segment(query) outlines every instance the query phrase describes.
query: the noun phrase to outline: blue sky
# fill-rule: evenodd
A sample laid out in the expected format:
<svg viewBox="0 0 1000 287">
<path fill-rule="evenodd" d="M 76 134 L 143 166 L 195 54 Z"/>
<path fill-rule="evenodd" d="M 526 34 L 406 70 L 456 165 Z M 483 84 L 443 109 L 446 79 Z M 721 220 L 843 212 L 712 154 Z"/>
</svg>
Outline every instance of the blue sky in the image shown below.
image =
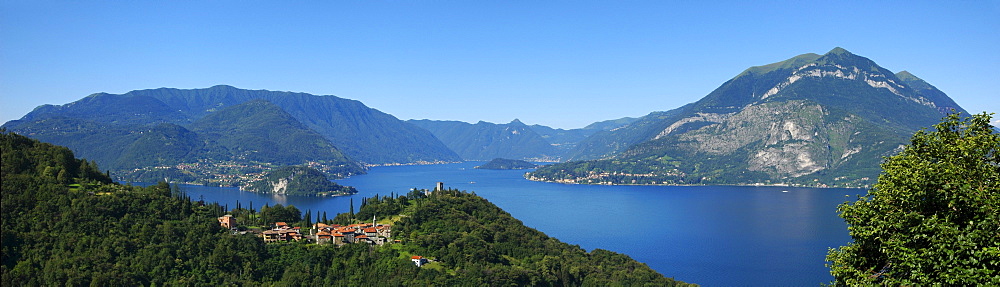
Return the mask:
<svg viewBox="0 0 1000 287">
<path fill-rule="evenodd" d="M 223 84 L 244 88 L 303 92 L 354 99 L 399 118 L 505 122 L 518 118 L 526 123 L 573 129 L 597 121 L 672 109 L 697 100 L 748 67 L 780 61 L 804 53 L 824 53 L 837 46 L 871 59 L 894 73 L 905 69 L 938 87 L 971 112 L 1000 112 L 1000 1 L 727 1 L 707 3 L 700 1 L 248 1 L 0 1 L 0 121 L 16 120 L 40 104 L 65 104 L 97 92 L 124 93 L 132 90 L 164 87 L 202 88 Z"/>
</svg>

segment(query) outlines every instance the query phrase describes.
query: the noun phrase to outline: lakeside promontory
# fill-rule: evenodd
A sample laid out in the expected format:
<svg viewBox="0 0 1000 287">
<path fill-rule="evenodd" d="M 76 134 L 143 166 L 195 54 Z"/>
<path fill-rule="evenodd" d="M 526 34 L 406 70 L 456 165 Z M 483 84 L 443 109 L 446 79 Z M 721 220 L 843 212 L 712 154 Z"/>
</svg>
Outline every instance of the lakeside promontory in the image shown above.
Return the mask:
<svg viewBox="0 0 1000 287">
<path fill-rule="evenodd" d="M 538 167 L 538 165 L 526 161 L 520 160 L 496 158 L 485 164 L 474 167 L 477 169 L 507 170 L 526 169 L 530 169 Z"/>
</svg>

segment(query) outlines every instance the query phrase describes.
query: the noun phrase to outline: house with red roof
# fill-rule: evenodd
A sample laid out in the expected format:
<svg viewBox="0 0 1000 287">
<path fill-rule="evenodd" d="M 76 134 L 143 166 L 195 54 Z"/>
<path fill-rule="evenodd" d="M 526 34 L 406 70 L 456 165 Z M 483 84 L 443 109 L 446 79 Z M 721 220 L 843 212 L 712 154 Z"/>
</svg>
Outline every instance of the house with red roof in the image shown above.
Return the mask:
<svg viewBox="0 0 1000 287">
<path fill-rule="evenodd" d="M 427 263 L 427 259 L 421 256 L 412 256 L 411 259 L 417 267 L 423 267 L 421 266 Z"/>
</svg>

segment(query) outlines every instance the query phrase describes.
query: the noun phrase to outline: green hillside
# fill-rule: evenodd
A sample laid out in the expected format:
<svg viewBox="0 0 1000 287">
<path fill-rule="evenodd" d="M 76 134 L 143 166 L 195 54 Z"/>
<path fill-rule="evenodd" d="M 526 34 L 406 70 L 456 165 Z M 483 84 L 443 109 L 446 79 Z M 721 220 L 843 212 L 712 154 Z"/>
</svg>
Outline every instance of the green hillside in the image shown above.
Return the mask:
<svg viewBox="0 0 1000 287">
<path fill-rule="evenodd" d="M 3 124 L 6 128 L 37 138 L 44 138 L 53 143 L 68 146 L 82 155 L 90 156 L 101 152 L 73 145 L 80 135 L 51 135 L 55 131 L 37 127 L 47 121 L 58 119 L 70 119 L 98 125 L 109 125 L 136 133 L 157 124 L 166 123 L 186 126 L 225 108 L 256 100 L 265 100 L 278 106 L 297 121 L 325 138 L 349 158 L 371 164 L 458 161 L 459 157 L 427 131 L 406 123 L 390 115 L 368 107 L 358 101 L 331 96 L 322 96 L 300 93 L 259 90 L 247 90 L 221 85 L 203 89 L 180 89 L 164 88 L 132 91 L 121 95 L 102 93 L 94 94 L 69 104 L 55 106 L 49 105 L 40 106 L 22 118 Z M 117 140 L 101 137 L 103 133 L 97 133 L 95 140 L 103 142 Z M 104 166 L 111 166 L 113 162 L 95 158 Z"/>
<path fill-rule="evenodd" d="M 181 189 L 162 183 L 145 188 L 111 183 L 110 178 L 94 169 L 91 162 L 76 159 L 70 150 L 4 131 L 0 133 L 0 185 L 2 252 L 0 263 L 0 283 L 5 286 L 84 286 L 148 286 L 179 285 L 205 286 L 312 285 L 337 286 L 424 286 L 431 285 L 464 286 L 502 285 L 513 286 L 597 286 L 624 285 L 665 286 L 688 285 L 663 276 L 627 256 L 603 250 L 586 251 L 553 238 L 528 227 L 484 199 L 473 194 L 451 190 L 436 192 L 428 196 L 417 190 L 406 196 L 367 199 L 356 218 L 378 217 L 381 222 L 393 222 L 393 236 L 401 241 L 384 245 L 350 244 L 344 246 L 311 244 L 306 241 L 268 244 L 252 233 L 241 234 L 221 227 L 217 218 L 230 213 L 240 218 L 256 218 L 243 224 L 266 224 L 260 220 L 302 220 L 297 208 L 274 205 L 259 212 L 190 200 Z M 438 260 L 428 266 L 416 267 L 409 258 L 417 254 Z M 308 218 L 293 225 L 308 226 Z M 350 220 L 350 213 L 336 218 Z"/>
<path fill-rule="evenodd" d="M 229 158 L 284 165 L 290 165 L 314 162 L 331 164 L 344 171 L 331 173 L 341 176 L 362 172 L 362 168 L 349 159 L 320 134 L 306 127 L 276 105 L 263 100 L 255 100 L 241 104 L 224 108 L 203 117 L 190 125 L 190 129 L 198 133 L 208 142 L 228 152 Z"/>
<path fill-rule="evenodd" d="M 261 100 L 256 100 L 219 109 L 183 127 L 174 123 L 158 123 L 143 125 L 136 123 L 102 123 L 94 119 L 83 119 L 59 117 L 9 123 L 19 132 L 46 142 L 64 144 L 84 156 L 95 159 L 101 167 L 112 172 L 121 181 L 154 182 L 162 180 L 214 185 L 236 186 L 246 183 L 253 176 L 274 167 L 312 163 L 330 176 L 341 177 L 364 173 L 364 168 L 346 156 L 323 136 L 311 130 L 274 104 Z"/>
</svg>

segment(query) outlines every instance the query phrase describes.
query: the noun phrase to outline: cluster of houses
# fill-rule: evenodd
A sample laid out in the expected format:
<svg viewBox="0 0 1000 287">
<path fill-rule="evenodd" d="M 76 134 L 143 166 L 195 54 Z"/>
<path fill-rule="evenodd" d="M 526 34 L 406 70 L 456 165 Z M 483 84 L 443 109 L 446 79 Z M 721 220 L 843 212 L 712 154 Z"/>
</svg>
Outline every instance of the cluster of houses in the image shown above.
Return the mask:
<svg viewBox="0 0 1000 287">
<path fill-rule="evenodd" d="M 301 232 L 301 227 L 290 227 L 287 223 L 283 222 L 276 222 L 273 228 L 269 230 L 266 230 L 261 233 L 263 237 L 265 243 L 277 242 L 282 241 L 296 241 L 300 240 L 304 238 Z"/>
<path fill-rule="evenodd" d="M 363 243 L 375 245 L 384 245 L 391 236 L 391 225 L 375 224 L 366 223 L 343 226 L 335 224 L 331 225 L 323 223 L 317 223 L 313 225 L 312 234 L 314 242 L 321 244 L 330 243 L 340 245 L 354 243 Z"/>
<path fill-rule="evenodd" d="M 331 225 L 323 223 L 315 223 L 306 235 L 303 231 L 301 227 L 293 227 L 284 222 L 276 222 L 270 230 L 266 230 L 261 233 L 265 243 L 292 241 L 307 239 L 319 244 L 335 244 L 339 246 L 344 244 L 361 243 L 376 245 L 384 245 L 391 237 L 391 225 L 365 223 L 342 226 L 337 224 Z M 224 227 L 227 222 L 220 216 L 220 222 Z"/>
<path fill-rule="evenodd" d="M 292 241 L 307 239 L 319 244 L 333 244 L 340 245 L 354 243 L 365 243 L 375 245 L 384 245 L 391 237 L 391 225 L 383 224 L 365 223 L 342 226 L 337 224 L 331 225 L 323 223 L 318 223 L 314 224 L 307 234 L 303 232 L 301 227 L 293 227 L 284 222 L 276 222 L 271 229 L 262 231 L 261 234 L 265 243 Z M 237 224 L 235 218 L 231 215 L 226 215 L 218 218 L 219 224 L 224 228 L 232 230 L 236 230 Z"/>
</svg>

